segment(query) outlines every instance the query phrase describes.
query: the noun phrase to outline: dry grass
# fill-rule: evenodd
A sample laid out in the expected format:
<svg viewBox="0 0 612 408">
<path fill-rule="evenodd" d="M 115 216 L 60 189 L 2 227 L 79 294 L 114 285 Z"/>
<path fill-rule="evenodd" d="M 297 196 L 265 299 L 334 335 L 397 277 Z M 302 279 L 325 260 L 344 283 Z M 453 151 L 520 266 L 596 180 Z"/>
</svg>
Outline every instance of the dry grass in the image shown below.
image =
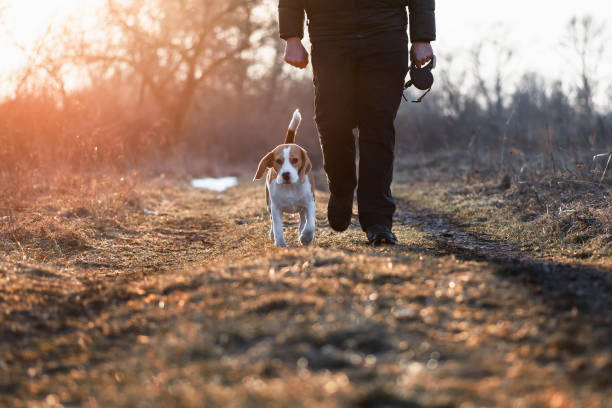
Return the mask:
<svg viewBox="0 0 612 408">
<path fill-rule="evenodd" d="M 573 177 L 554 177 L 549 174 L 535 174 L 530 177 L 503 175 L 492 171 L 472 173 L 460 156 L 444 157 L 432 160 L 426 168 L 408 168 L 405 163 L 401 168 L 396 195 L 420 207 L 447 214 L 469 231 L 478 234 L 483 234 L 503 242 L 510 242 L 535 256 L 561 262 L 571 262 L 612 267 L 612 210 L 610 185 Z"/>
<path fill-rule="evenodd" d="M 323 211 L 319 211 L 316 245 L 304 248 L 297 244 L 297 220 L 287 221 L 289 249 L 274 249 L 270 241 L 262 188 L 246 182 L 224 194 L 195 191 L 179 180 L 128 178 L 100 183 L 77 198 L 66 189 L 66 194 L 42 195 L 21 211 L 13 210 L 2 243 L 0 310 L 0 404 L 8 406 L 304 406 L 534 406 L 597 407 L 611 404 L 610 314 L 591 310 L 598 306 L 573 293 L 570 287 L 550 287 L 537 280 L 539 269 L 516 271 L 489 261 L 461 259 L 437 245 L 436 236 L 424 229 L 403 223 L 399 213 L 396 230 L 403 244 L 395 248 L 373 248 L 366 246 L 363 235 L 355 225 L 345 234 L 335 234 L 327 227 Z M 317 208 L 324 208 L 326 195 L 321 192 Z M 610 285 L 601 288 L 610 297 Z"/>
</svg>

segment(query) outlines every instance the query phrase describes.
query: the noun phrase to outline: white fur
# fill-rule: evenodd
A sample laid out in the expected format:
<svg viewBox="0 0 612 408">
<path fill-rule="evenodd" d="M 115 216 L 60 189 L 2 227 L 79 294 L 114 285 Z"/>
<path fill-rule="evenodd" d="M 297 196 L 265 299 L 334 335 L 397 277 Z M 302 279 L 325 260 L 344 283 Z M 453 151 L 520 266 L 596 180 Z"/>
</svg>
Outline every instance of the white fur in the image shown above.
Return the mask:
<svg viewBox="0 0 612 408">
<path fill-rule="evenodd" d="M 283 149 L 283 153 L 284 159 L 283 164 L 279 171 L 276 179 L 276 183 L 281 184 L 285 183 L 285 179 L 283 178 L 283 174 L 288 173 L 291 175 L 289 181 L 291 184 L 295 184 L 299 182 L 299 177 L 298 170 L 291 163 L 290 157 L 291 145 Z"/>
<path fill-rule="evenodd" d="M 294 113 L 291 121 L 289 126 L 289 130 L 296 132 L 302 120 L 302 118 L 299 109 L 296 109 Z"/>
<path fill-rule="evenodd" d="M 283 157 L 283 164 L 279 170 L 276 178 L 272 179 L 272 171 L 268 171 L 267 184 L 269 203 L 269 210 L 271 217 L 271 226 L 270 235 L 277 247 L 286 246 L 284 237 L 283 222 L 283 213 L 299 213 L 300 217 L 299 234 L 300 242 L 305 245 L 310 244 L 314 239 L 316 207 L 313 190 L 308 173 L 304 176 L 304 182 L 301 182 L 298 169 L 291 163 L 290 153 L 293 146 L 289 145 L 282 149 Z M 296 132 L 302 120 L 300 112 L 296 108 L 289 126 L 289 131 Z M 287 181 L 283 176 L 284 174 L 290 174 Z"/>
<path fill-rule="evenodd" d="M 311 243 L 314 238 L 316 207 L 309 177 L 305 177 L 304 183 L 299 182 L 291 184 L 281 184 L 269 180 L 268 185 L 270 200 L 270 211 L 272 224 L 271 233 L 271 237 L 274 241 L 276 246 L 286 246 L 284 238 L 283 223 L 283 213 L 300 213 L 300 224 L 299 231 L 300 242 L 305 245 Z"/>
</svg>

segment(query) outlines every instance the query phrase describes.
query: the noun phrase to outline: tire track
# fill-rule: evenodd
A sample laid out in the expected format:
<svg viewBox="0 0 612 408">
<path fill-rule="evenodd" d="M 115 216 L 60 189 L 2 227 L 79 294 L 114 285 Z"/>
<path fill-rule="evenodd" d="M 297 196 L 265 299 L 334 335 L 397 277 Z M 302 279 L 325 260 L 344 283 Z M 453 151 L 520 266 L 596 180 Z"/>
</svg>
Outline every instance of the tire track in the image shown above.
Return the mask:
<svg viewBox="0 0 612 408">
<path fill-rule="evenodd" d="M 612 323 L 612 271 L 608 270 L 574 264 L 554 262 L 549 259 L 538 258 L 510 243 L 500 241 L 465 231 L 466 225 L 453 220 L 452 216 L 420 209 L 405 201 L 399 201 L 398 206 L 398 216 L 403 224 L 419 229 L 427 234 L 436 246 L 436 250 L 442 255 L 454 255 L 459 259 L 473 261 L 484 261 L 492 263 L 501 276 L 514 278 L 527 284 L 563 309 L 576 307 L 582 310 L 600 314 L 606 320 Z"/>
</svg>

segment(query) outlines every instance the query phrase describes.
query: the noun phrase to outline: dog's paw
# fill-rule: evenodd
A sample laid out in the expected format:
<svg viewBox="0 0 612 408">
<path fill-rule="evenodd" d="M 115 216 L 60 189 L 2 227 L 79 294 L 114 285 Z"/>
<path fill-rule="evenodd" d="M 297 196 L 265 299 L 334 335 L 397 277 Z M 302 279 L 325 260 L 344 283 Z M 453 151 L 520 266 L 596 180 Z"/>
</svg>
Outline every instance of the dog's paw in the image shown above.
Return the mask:
<svg viewBox="0 0 612 408">
<path fill-rule="evenodd" d="M 314 231 L 312 230 L 304 230 L 300 235 L 300 242 L 304 245 L 309 245 L 314 239 Z"/>
<path fill-rule="evenodd" d="M 285 242 L 284 241 L 282 242 L 275 242 L 275 247 L 280 248 L 286 248 L 287 246 Z"/>
</svg>

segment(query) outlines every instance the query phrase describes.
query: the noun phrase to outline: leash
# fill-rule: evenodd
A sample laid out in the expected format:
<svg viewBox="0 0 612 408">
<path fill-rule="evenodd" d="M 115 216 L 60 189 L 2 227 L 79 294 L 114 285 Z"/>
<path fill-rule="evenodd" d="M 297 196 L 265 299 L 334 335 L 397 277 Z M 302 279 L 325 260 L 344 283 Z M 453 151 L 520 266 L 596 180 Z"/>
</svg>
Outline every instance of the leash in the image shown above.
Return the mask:
<svg viewBox="0 0 612 408">
<path fill-rule="evenodd" d="M 421 67 L 417 67 L 415 62 L 412 62 L 409 72 L 410 74 L 410 80 L 404 85 L 404 91 L 414 85 L 418 89 L 426 92 L 417 99 L 412 101 L 414 103 L 421 103 L 425 96 L 431 91 L 434 81 L 432 70 L 436 68 L 436 57 L 435 54 L 427 65 Z M 402 96 L 405 101 L 408 102 L 408 100 L 402 91 Z"/>
</svg>

